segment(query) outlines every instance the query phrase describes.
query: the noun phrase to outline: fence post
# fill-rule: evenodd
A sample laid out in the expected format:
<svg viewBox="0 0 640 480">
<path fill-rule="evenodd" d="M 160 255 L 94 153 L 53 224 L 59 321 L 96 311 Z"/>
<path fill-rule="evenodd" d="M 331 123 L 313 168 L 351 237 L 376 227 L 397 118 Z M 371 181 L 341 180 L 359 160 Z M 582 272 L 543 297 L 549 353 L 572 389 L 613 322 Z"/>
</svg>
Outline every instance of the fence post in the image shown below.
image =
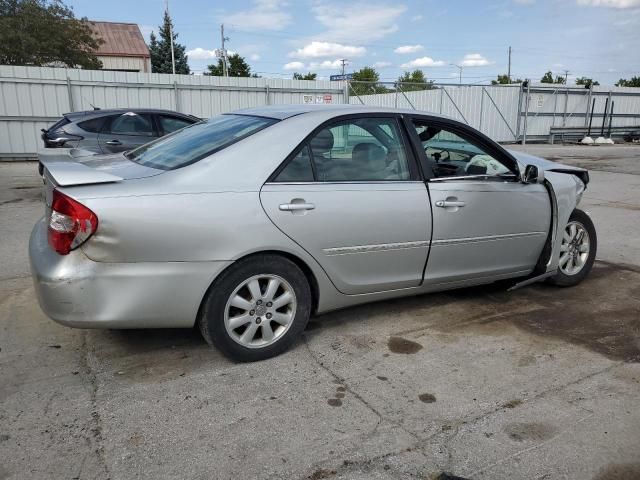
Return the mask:
<svg viewBox="0 0 640 480">
<path fill-rule="evenodd" d="M 589 116 L 591 104 L 592 94 L 593 85 L 591 84 L 589 87 L 588 98 L 586 108 L 585 119 L 584 126 L 587 127 L 589 123 Z"/>
<path fill-rule="evenodd" d="M 525 112 L 523 130 L 522 145 L 526 145 L 527 123 L 529 110 L 530 94 L 530 80 L 527 79 L 527 83 L 525 101 Z"/>
<path fill-rule="evenodd" d="M 174 98 L 175 110 L 179 112 L 180 110 L 179 94 L 178 91 L 177 81 L 175 81 L 173 82 L 174 90 Z"/>
<path fill-rule="evenodd" d="M 66 77 L 67 86 L 68 98 L 69 110 L 70 112 L 74 112 L 75 108 L 74 107 L 73 94 L 72 89 L 71 80 L 69 76 Z"/>
<path fill-rule="evenodd" d="M 443 96 L 444 94 L 443 89 L 447 87 L 442 86 L 440 89 L 440 98 L 439 113 L 442 114 L 443 112 Z"/>
<path fill-rule="evenodd" d="M 568 87 L 566 87 L 566 91 L 564 108 L 563 115 L 563 121 L 562 126 L 565 127 L 566 125 L 566 119 L 568 107 L 569 95 L 569 91 Z"/>
<path fill-rule="evenodd" d="M 485 87 L 482 87 L 481 93 L 480 112 L 480 116 L 478 130 L 482 131 L 483 110 L 484 99 L 485 91 Z"/>
<path fill-rule="evenodd" d="M 552 94 L 554 98 L 554 107 L 552 119 L 552 127 L 555 127 L 555 121 L 557 110 L 557 102 L 558 98 L 557 93 L 558 93 L 558 89 L 554 89 L 553 94 Z"/>
<path fill-rule="evenodd" d="M 270 93 L 270 87 L 268 83 L 266 83 L 265 88 L 266 101 L 266 105 L 270 105 L 271 104 Z"/>
<path fill-rule="evenodd" d="M 522 110 L 521 112 L 522 106 L 522 105 L 523 83 L 522 85 L 522 82 L 519 87 L 519 91 L 517 109 L 516 127 L 515 142 L 517 143 L 520 133 L 520 129 L 522 114 Z"/>
<path fill-rule="evenodd" d="M 347 80 L 345 80 L 343 90 L 344 88 L 344 95 L 343 93 L 344 98 L 344 102 L 345 104 L 349 104 L 350 103 L 349 96 L 349 81 Z"/>
</svg>

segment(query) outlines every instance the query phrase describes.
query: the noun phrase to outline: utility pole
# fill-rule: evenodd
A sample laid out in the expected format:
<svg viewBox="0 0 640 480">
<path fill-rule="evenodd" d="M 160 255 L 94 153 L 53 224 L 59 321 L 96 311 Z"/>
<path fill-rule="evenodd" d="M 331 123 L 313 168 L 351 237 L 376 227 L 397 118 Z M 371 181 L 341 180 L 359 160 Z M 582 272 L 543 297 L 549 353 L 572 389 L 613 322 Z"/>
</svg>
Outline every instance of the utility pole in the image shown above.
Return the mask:
<svg viewBox="0 0 640 480">
<path fill-rule="evenodd" d="M 509 46 L 508 51 L 508 72 L 507 76 L 509 85 L 511 82 L 511 50 L 512 52 L 511 46 Z"/>
<path fill-rule="evenodd" d="M 348 61 L 348 59 L 340 59 L 341 64 L 341 68 L 342 76 L 346 75 L 345 74 L 345 67 Z"/>
<path fill-rule="evenodd" d="M 170 42 L 171 54 L 172 68 L 172 72 L 175 76 L 176 71 L 175 70 L 175 62 L 174 49 L 173 34 L 171 20 L 169 13 L 169 2 L 170 1 L 166 0 L 166 9 L 167 17 L 168 15 L 170 21 L 169 26 Z"/>
<path fill-rule="evenodd" d="M 563 84 L 567 85 L 568 79 L 568 74 L 570 73 L 569 70 L 565 70 L 564 73 L 565 71 L 565 83 Z"/>
<path fill-rule="evenodd" d="M 221 40 L 221 53 L 223 65 L 223 72 L 225 77 L 229 77 L 228 66 L 228 62 L 227 51 L 225 47 L 225 41 L 230 39 L 224 35 L 224 24 L 220 24 Z"/>
<path fill-rule="evenodd" d="M 459 65 L 455 64 L 451 64 L 449 65 L 454 66 L 458 68 L 459 70 L 459 84 L 463 83 L 462 82 L 462 71 L 463 67 Z"/>
</svg>

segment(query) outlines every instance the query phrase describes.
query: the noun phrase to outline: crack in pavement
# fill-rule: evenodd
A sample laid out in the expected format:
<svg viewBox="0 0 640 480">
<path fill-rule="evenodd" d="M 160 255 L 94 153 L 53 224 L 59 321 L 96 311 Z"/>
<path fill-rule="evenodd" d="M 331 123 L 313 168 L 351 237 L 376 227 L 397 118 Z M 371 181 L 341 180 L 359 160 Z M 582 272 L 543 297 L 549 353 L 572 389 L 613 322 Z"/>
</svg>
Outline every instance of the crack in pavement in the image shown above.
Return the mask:
<svg viewBox="0 0 640 480">
<path fill-rule="evenodd" d="M 89 387 L 91 411 L 91 423 L 93 426 L 90 431 L 94 437 L 86 436 L 87 445 L 91 447 L 95 446 L 95 453 L 99 463 L 104 470 L 107 479 L 110 478 L 110 474 L 105 455 L 102 425 L 102 420 L 97 408 L 97 397 L 98 387 L 96 374 L 91 365 L 89 357 L 90 353 L 87 338 L 88 334 L 85 330 L 82 335 L 82 342 L 80 348 L 80 363 L 81 369 L 87 378 L 89 383 Z M 84 463 L 84 459 L 81 469 Z"/>
<path fill-rule="evenodd" d="M 469 476 L 474 477 L 485 472 L 514 458 L 542 447 L 554 441 L 568 432 L 572 430 L 579 424 L 593 417 L 596 414 L 591 414 L 577 420 L 570 426 L 547 440 L 540 443 L 520 450 L 498 461 L 481 468 L 471 473 Z"/>
<path fill-rule="evenodd" d="M 438 442 L 447 459 L 443 471 L 452 471 L 455 463 L 450 444 L 459 434 L 463 426 L 476 424 L 481 421 L 503 411 L 508 408 L 503 404 L 472 417 L 464 417 L 456 421 L 443 424 L 451 428 L 452 432 L 438 431 L 426 437 L 422 437 L 406 429 L 403 425 L 385 418 L 374 406 L 345 382 L 343 378 L 322 362 L 312 350 L 305 335 L 303 335 L 303 342 L 311 357 L 319 366 L 337 380 L 368 409 L 378 416 L 378 422 L 375 427 L 367 436 L 374 434 L 377 430 L 380 424 L 384 421 L 400 429 L 416 440 L 416 443 L 406 448 L 377 455 L 361 460 L 350 461 L 346 460 L 340 465 L 331 469 L 337 473 L 358 466 L 369 466 L 386 458 L 417 450 L 426 457 L 430 457 L 425 447 L 432 440 L 442 436 L 442 441 Z M 528 399 L 522 401 L 519 405 L 529 404 L 536 401 L 597 376 L 608 372 L 627 363 L 620 361 L 599 370 L 584 375 L 576 379 L 548 389 L 543 390 Z M 542 443 L 518 451 L 499 461 L 472 472 L 472 477 L 525 453 L 540 448 L 568 432 L 571 427 L 560 432 L 550 439 Z M 590 414 L 578 420 L 576 425 L 593 417 L 594 413 L 590 411 Z M 321 463 L 314 468 L 322 468 Z M 435 467 L 438 466 L 434 458 Z"/>
</svg>

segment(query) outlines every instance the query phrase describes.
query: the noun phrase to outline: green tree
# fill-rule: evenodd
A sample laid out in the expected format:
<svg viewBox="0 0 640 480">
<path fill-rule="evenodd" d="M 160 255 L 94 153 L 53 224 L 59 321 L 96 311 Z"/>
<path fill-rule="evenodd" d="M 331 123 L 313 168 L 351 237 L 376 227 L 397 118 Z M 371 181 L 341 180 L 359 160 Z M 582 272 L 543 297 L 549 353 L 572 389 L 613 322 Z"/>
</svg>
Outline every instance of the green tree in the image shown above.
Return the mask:
<svg viewBox="0 0 640 480">
<path fill-rule="evenodd" d="M 406 92 L 407 91 L 428 90 L 433 88 L 433 81 L 429 81 L 426 79 L 422 70 L 417 69 L 411 72 L 407 71 L 402 75 L 398 78 L 397 85 L 399 89 Z"/>
<path fill-rule="evenodd" d="M 576 79 L 575 84 L 578 85 L 582 85 L 586 87 L 584 88 L 590 88 L 591 86 L 595 86 L 600 85 L 598 81 L 594 81 L 593 79 L 585 77 L 580 77 Z"/>
<path fill-rule="evenodd" d="M 379 80 L 379 74 L 374 68 L 366 66 L 353 74 L 352 82 L 350 82 L 351 92 L 357 95 L 365 95 L 379 93 L 384 93 L 390 91 L 385 86 L 378 84 Z M 368 82 L 366 83 L 357 83 L 359 82 Z"/>
<path fill-rule="evenodd" d="M 151 58 L 152 72 L 157 73 L 173 73 L 172 65 L 171 46 L 171 34 L 173 37 L 173 44 L 176 74 L 189 74 L 188 58 L 185 52 L 185 46 L 176 42 L 178 35 L 173 27 L 172 21 L 167 11 L 165 11 L 162 25 L 158 27 L 159 40 L 153 31 L 150 36 L 150 43 L 149 47 Z"/>
<path fill-rule="evenodd" d="M 625 79 L 621 79 L 615 84 L 616 86 L 625 87 L 640 87 L 640 76 L 634 76 L 629 80 Z"/>
<path fill-rule="evenodd" d="M 76 19 L 72 9 L 59 0 L 0 0 L 0 64 L 15 65 L 30 65 L 37 66 L 61 64 L 72 68 L 99 69 L 102 65 L 94 53 L 103 41 L 95 37 L 86 18 Z"/>
<path fill-rule="evenodd" d="M 498 75 L 496 80 L 492 80 L 491 83 L 492 85 L 496 85 L 513 84 L 520 83 L 524 82 L 522 80 L 518 78 L 514 79 L 513 78 L 509 79 L 509 77 L 505 74 L 501 75 Z"/>
<path fill-rule="evenodd" d="M 554 79 L 553 75 L 551 71 L 547 71 L 541 79 L 540 81 L 541 83 L 558 84 L 565 84 L 565 77 L 558 75 Z"/>
<path fill-rule="evenodd" d="M 553 76 L 551 71 L 547 71 L 541 79 L 540 82 L 543 83 L 550 83 L 550 84 L 554 83 Z"/>
<path fill-rule="evenodd" d="M 231 77 L 258 77 L 257 75 L 251 73 L 251 68 L 243 57 L 236 53 L 235 54 L 228 56 L 229 65 L 228 66 L 228 75 Z M 208 65 L 208 70 L 210 71 L 204 73 L 205 75 L 224 76 L 224 71 L 223 62 L 220 58 L 216 64 Z"/>
<path fill-rule="evenodd" d="M 293 75 L 293 79 L 296 80 L 316 80 L 317 76 L 317 75 L 318 74 L 309 72 L 310 73 L 303 74 L 295 72 Z"/>
</svg>

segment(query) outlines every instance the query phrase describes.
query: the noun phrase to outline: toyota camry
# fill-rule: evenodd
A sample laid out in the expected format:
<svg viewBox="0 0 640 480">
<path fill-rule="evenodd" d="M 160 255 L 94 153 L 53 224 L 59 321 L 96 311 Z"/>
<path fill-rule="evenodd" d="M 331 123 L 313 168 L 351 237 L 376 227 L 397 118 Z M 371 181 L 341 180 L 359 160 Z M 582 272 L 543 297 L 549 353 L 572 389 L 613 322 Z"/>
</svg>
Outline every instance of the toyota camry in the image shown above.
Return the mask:
<svg viewBox="0 0 640 480">
<path fill-rule="evenodd" d="M 125 153 L 83 160 L 46 163 L 44 172 L 46 207 L 44 217 L 35 225 L 30 241 L 30 261 L 39 303 L 46 314 L 58 323 L 79 328 L 149 328 L 198 326 L 204 338 L 234 360 L 249 361 L 264 359 L 286 351 L 304 330 L 310 316 L 357 304 L 511 279 L 512 289 L 543 280 L 562 286 L 575 286 L 590 272 L 596 253 L 596 232 L 588 215 L 577 207 L 589 180 L 588 171 L 508 150 L 472 128 L 453 119 L 416 111 L 342 105 L 326 106 L 293 105 L 255 108 L 217 116 Z"/>
</svg>

